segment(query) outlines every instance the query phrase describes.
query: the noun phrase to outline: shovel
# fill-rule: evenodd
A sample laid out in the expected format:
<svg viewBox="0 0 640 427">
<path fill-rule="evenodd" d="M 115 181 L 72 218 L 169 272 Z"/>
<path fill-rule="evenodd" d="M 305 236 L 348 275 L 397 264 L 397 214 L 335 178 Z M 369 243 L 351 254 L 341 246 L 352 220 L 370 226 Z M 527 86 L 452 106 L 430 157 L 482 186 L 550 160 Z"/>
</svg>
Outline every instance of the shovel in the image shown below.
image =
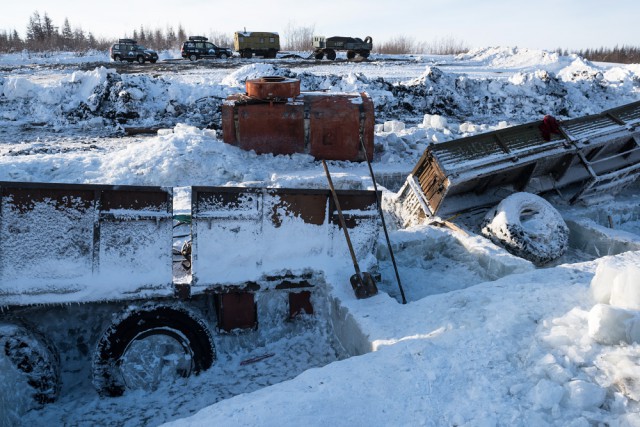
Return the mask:
<svg viewBox="0 0 640 427">
<path fill-rule="evenodd" d="M 340 225 L 344 233 L 355 270 L 355 274 L 350 277 L 350 282 L 355 294 L 358 299 L 364 299 L 375 295 L 379 292 L 373 278 L 368 272 L 361 272 L 356 257 L 349 235 L 344 218 L 336 192 L 332 182 L 331 176 L 325 161 L 323 159 L 322 162 L 327 178 L 332 195 L 338 214 Z"/>
</svg>

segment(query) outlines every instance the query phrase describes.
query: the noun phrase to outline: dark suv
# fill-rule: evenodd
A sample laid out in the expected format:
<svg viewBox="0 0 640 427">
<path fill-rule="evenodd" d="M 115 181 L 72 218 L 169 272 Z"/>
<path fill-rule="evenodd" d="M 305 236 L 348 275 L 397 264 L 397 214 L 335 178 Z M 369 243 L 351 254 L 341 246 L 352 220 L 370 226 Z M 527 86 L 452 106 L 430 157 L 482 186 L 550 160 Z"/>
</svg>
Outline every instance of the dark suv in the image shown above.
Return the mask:
<svg viewBox="0 0 640 427">
<path fill-rule="evenodd" d="M 225 59 L 232 56 L 233 53 L 231 49 L 219 47 L 212 43 L 210 43 L 206 37 L 196 36 L 191 36 L 188 40 L 184 42 L 181 51 L 181 56 L 184 58 L 188 58 L 192 61 L 196 61 L 200 58 L 216 58 Z"/>
<path fill-rule="evenodd" d="M 136 40 L 128 39 L 119 39 L 118 43 L 112 45 L 110 49 L 110 57 L 115 61 L 126 61 L 131 62 L 136 61 L 142 65 L 146 60 L 154 64 L 158 59 L 158 54 L 154 51 L 137 44 Z"/>
</svg>

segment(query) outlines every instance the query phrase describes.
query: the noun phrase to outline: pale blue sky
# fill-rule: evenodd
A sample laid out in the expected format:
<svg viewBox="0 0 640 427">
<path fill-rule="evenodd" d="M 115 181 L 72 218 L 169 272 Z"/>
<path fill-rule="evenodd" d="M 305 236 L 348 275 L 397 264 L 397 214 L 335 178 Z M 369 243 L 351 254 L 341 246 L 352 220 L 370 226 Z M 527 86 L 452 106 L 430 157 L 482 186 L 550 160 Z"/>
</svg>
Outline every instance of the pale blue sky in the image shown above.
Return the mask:
<svg viewBox="0 0 640 427">
<path fill-rule="evenodd" d="M 427 42 L 445 38 L 463 42 L 470 47 L 509 46 L 550 49 L 558 47 L 573 49 L 620 45 L 640 46 L 640 0 L 544 0 L 530 1 L 508 0 L 326 0 L 322 1 L 284 0 L 173 0 L 133 1 L 113 0 L 88 2 L 84 0 L 3 0 L 0 16 L 0 30 L 17 30 L 23 37 L 30 16 L 37 10 L 42 16 L 45 11 L 60 28 L 66 16 L 74 28 L 79 27 L 100 37 L 115 38 L 122 37 L 143 26 L 151 29 L 183 26 L 189 34 L 207 34 L 214 31 L 232 34 L 235 30 L 274 31 L 284 34 L 288 24 L 299 26 L 314 26 L 317 35 L 372 36 L 374 40 L 383 41 L 399 35 Z"/>
</svg>

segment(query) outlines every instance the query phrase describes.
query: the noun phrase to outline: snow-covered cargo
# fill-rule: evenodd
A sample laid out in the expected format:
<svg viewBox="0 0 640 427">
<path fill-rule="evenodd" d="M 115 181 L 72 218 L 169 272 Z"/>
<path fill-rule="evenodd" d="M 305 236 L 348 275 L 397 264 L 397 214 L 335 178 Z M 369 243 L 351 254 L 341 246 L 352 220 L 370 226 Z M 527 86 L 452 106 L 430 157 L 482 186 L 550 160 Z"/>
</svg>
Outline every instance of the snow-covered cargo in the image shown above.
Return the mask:
<svg viewBox="0 0 640 427">
<path fill-rule="evenodd" d="M 511 193 L 521 191 L 539 194 L 552 190 L 556 191 L 571 203 L 617 192 L 635 180 L 640 173 L 640 103 L 635 102 L 594 115 L 558 122 L 548 116 L 544 120 L 432 145 L 425 151 L 398 194 L 404 222 L 432 216 L 448 217 L 477 207 L 494 205 Z"/>
<path fill-rule="evenodd" d="M 172 236 L 172 190 L 158 187 L 150 187 L 17 183 L 0 182 L 0 306 L 58 302 L 81 302 L 120 299 L 148 298 L 173 295 L 171 260 Z"/>
</svg>

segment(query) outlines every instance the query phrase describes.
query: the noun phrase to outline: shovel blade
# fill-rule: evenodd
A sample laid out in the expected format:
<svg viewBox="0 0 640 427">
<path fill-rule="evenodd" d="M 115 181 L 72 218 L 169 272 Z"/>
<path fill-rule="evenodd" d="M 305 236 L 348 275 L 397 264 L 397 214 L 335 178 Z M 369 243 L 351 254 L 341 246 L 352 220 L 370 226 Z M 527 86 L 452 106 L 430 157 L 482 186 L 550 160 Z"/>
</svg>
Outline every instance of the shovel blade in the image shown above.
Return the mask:
<svg viewBox="0 0 640 427">
<path fill-rule="evenodd" d="M 357 298 L 360 299 L 368 298 L 377 294 L 378 292 L 377 286 L 372 276 L 367 272 L 363 272 L 361 275 L 357 273 L 351 276 L 350 281 L 353 289 Z"/>
</svg>

